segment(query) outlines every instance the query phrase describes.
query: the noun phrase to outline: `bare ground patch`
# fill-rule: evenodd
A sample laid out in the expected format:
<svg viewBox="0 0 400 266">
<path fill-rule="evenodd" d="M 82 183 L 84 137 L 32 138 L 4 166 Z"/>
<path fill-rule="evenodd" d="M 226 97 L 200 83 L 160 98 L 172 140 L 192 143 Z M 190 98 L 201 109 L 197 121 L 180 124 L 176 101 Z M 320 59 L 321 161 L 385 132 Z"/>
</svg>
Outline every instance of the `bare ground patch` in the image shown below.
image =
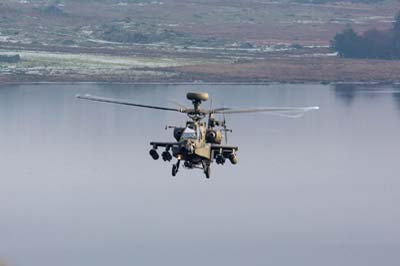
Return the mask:
<svg viewBox="0 0 400 266">
<path fill-rule="evenodd" d="M 220 81 L 280 81 L 284 82 L 303 81 L 315 81 L 319 82 L 342 81 L 346 81 L 350 82 L 357 81 L 366 81 L 391 82 L 400 80 L 400 61 L 372 60 L 357 60 L 337 58 L 271 58 L 262 61 L 251 63 L 215 65 L 189 66 L 175 67 L 173 69 L 188 79 L 195 80 Z"/>
</svg>

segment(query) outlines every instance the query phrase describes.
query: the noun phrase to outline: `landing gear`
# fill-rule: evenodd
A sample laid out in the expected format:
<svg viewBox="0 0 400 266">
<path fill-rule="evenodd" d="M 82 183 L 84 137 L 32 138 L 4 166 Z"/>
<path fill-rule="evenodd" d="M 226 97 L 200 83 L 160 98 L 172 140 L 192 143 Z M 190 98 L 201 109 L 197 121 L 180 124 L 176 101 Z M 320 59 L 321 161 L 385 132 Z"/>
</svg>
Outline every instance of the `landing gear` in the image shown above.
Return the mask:
<svg viewBox="0 0 400 266">
<path fill-rule="evenodd" d="M 177 173 L 179 169 L 180 161 L 179 159 L 176 164 L 173 164 L 172 169 L 172 176 L 176 176 Z"/>
<path fill-rule="evenodd" d="M 204 171 L 205 174 L 207 179 L 209 179 L 211 174 L 211 167 L 208 165 Z"/>
<path fill-rule="evenodd" d="M 202 163 L 203 167 L 204 173 L 207 179 L 209 179 L 211 175 L 211 170 L 210 163 L 208 162 L 203 161 Z"/>
<path fill-rule="evenodd" d="M 176 176 L 176 174 L 178 171 L 177 166 L 174 164 L 172 167 L 172 176 Z"/>
</svg>

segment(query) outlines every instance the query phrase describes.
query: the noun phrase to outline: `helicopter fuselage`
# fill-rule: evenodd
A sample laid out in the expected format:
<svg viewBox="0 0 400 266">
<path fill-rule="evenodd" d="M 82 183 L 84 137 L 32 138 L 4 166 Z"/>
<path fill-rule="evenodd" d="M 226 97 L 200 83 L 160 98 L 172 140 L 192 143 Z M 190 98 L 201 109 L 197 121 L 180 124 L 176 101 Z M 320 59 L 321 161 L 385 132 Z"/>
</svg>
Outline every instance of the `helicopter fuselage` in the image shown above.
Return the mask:
<svg viewBox="0 0 400 266">
<path fill-rule="evenodd" d="M 161 153 L 163 161 L 170 161 L 174 156 L 177 160 L 177 163 L 173 169 L 179 169 L 180 161 L 184 161 L 184 167 L 189 169 L 196 168 L 200 168 L 205 169 L 206 177 L 211 163 L 216 159 L 217 164 L 224 164 L 227 157 L 233 164 L 237 163 L 236 151 L 238 150 L 238 147 L 221 145 L 222 137 L 221 130 L 216 129 L 205 123 L 200 121 L 188 121 L 185 127 L 169 127 L 174 129 L 174 137 L 177 142 L 152 142 L 149 144 L 153 147 L 149 154 L 156 160 L 160 157 L 156 151 L 158 147 L 165 147 L 165 151 Z M 173 170 L 173 176 L 177 173 Z M 171 157 L 170 151 L 173 153 Z"/>
</svg>

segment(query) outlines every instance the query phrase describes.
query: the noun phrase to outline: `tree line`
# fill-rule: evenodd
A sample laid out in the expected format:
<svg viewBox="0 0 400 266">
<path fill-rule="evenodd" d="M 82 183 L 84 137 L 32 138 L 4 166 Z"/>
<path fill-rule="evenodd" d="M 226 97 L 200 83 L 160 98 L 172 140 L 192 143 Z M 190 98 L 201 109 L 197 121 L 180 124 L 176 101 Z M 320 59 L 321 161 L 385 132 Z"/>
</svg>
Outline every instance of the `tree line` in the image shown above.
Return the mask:
<svg viewBox="0 0 400 266">
<path fill-rule="evenodd" d="M 395 21 L 391 29 L 385 30 L 370 29 L 362 34 L 357 34 L 352 28 L 348 28 L 339 33 L 337 33 L 331 43 L 331 47 L 337 52 L 339 56 L 349 58 L 366 58 L 389 59 L 400 59 L 400 11 L 395 17 Z"/>
<path fill-rule="evenodd" d="M 368 4 L 372 3 L 376 3 L 384 1 L 385 0 L 295 0 L 293 1 L 301 3 L 318 4 L 324 4 L 331 3 L 344 2 L 361 3 Z"/>
</svg>

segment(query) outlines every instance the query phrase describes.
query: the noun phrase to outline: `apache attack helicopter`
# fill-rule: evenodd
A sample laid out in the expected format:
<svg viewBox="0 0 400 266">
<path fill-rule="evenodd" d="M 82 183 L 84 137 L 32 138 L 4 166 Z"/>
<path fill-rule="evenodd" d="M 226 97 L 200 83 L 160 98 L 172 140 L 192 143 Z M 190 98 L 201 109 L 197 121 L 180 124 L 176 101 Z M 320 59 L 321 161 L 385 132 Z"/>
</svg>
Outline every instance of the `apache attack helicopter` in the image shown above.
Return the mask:
<svg viewBox="0 0 400 266">
<path fill-rule="evenodd" d="M 170 162 L 174 156 L 178 160 L 172 167 L 172 176 L 176 175 L 179 169 L 181 161 L 184 161 L 184 167 L 190 169 L 198 168 L 203 170 L 206 178 L 210 178 L 210 165 L 215 160 L 217 164 L 223 165 L 227 158 L 233 164 L 238 164 L 237 154 L 238 146 L 227 146 L 227 133 L 233 131 L 227 128 L 225 114 L 249 113 L 262 112 L 277 114 L 286 114 L 289 116 L 298 116 L 307 111 L 320 109 L 317 107 L 275 107 L 244 109 L 219 108 L 213 109 L 204 109 L 200 108 L 201 103 L 209 99 L 208 93 L 190 92 L 185 96 L 193 103 L 193 108 L 173 108 L 132 103 L 122 100 L 92 96 L 87 94 L 83 96 L 77 95 L 76 97 L 80 99 L 131 106 L 167 111 L 177 112 L 186 114 L 189 118 L 184 127 L 167 126 L 166 129 L 172 128 L 175 142 L 149 142 L 152 147 L 149 153 L 154 160 L 158 160 L 160 156 L 156 150 L 160 147 L 166 148 L 161 154 L 162 160 Z M 223 115 L 223 120 L 217 120 L 213 115 L 218 114 Z M 225 145 L 221 145 L 223 137 L 225 140 Z M 207 121 L 203 121 L 207 117 Z"/>
</svg>

